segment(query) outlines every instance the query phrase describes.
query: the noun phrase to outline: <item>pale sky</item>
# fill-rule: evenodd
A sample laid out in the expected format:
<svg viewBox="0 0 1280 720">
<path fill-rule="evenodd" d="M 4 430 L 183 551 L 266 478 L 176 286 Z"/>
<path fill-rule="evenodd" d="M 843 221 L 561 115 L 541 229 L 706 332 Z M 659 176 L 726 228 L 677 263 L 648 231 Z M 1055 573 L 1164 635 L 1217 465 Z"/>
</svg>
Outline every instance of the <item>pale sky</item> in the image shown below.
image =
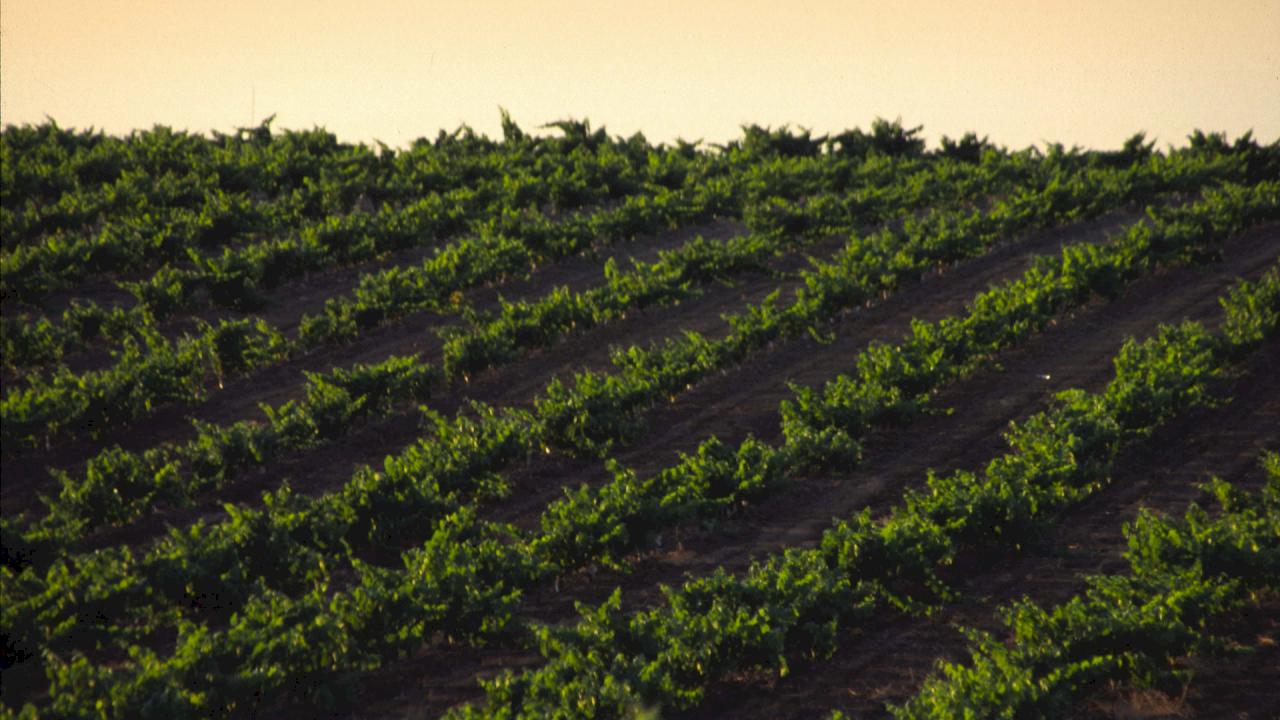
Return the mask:
<svg viewBox="0 0 1280 720">
<path fill-rule="evenodd" d="M 652 141 L 733 139 L 743 123 L 804 126 L 821 133 L 868 125 L 877 115 L 924 127 L 929 140 L 974 130 L 1012 148 L 1052 141 L 1113 148 L 1138 129 L 1164 144 L 1182 144 L 1191 129 L 1224 130 L 1233 136 L 1250 128 L 1266 143 L 1280 137 L 1280 0 L 958 0 L 621 2 L 566 0 L 340 2 L 313 0 L 0 0 L 0 123 L 40 122 L 47 114 L 65 126 L 121 133 L 159 123 L 193 131 L 229 131 L 275 113 L 277 128 L 326 127 L 348 142 L 380 140 L 394 147 L 463 123 L 498 137 L 501 105 L 527 130 L 564 117 L 586 118 L 618 135 L 642 131 Z"/>
</svg>

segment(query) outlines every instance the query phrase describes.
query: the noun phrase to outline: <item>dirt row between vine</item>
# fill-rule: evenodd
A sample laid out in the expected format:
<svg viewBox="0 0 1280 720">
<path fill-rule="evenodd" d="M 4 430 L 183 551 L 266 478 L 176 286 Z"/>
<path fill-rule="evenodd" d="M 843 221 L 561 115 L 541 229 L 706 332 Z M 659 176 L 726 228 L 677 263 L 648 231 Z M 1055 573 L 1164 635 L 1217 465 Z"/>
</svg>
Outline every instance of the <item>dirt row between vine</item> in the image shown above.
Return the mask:
<svg viewBox="0 0 1280 720">
<path fill-rule="evenodd" d="M 912 319 L 934 319 L 961 311 L 967 302 L 990 285 L 1025 272 L 1033 256 L 1058 252 L 1061 246 L 1077 242 L 1100 242 L 1136 217 L 1126 210 L 1092 221 L 1030 234 L 1002 244 L 986 254 L 947 267 L 866 306 L 846 312 L 823 328 L 831 337 L 828 343 L 806 336 L 778 341 L 736 365 L 695 385 L 672 402 L 648 410 L 641 416 L 648 431 L 640 438 L 614 452 L 612 457 L 643 475 L 677 464 L 680 454 L 695 451 L 700 442 L 714 435 L 732 446 L 751 435 L 770 442 L 780 439 L 778 408 L 780 401 L 793 396 L 788 383 L 816 386 L 851 368 L 852 359 L 872 341 L 897 342 L 908 332 Z M 493 517 L 527 527 L 533 523 L 547 503 L 562 495 L 562 488 L 604 483 L 609 477 L 599 461 L 578 461 L 553 455 L 536 461 L 512 474 L 513 496 Z"/>
<path fill-rule="evenodd" d="M 777 439 L 777 401 L 791 393 L 786 387 L 787 378 L 800 377 L 811 383 L 845 371 L 853 354 L 872 340 L 895 341 L 908 331 L 912 316 L 932 318 L 953 313 L 989 284 L 1023 273 L 1034 253 L 1055 252 L 1062 243 L 1100 240 L 1126 218 L 1114 217 L 1043 233 L 1007 245 L 982 258 L 966 261 L 873 305 L 850 314 L 833 328 L 836 340 L 825 346 L 808 339 L 778 344 L 762 356 L 704 383 L 680 398 L 674 410 L 665 407 L 649 415 L 650 427 L 664 429 L 620 454 L 649 471 L 676 458 L 672 445 L 686 451 L 713 433 L 731 443 L 751 432 L 766 439 Z M 686 529 L 684 548 L 655 552 L 635 560 L 631 574 L 581 574 L 564 580 L 558 593 L 549 588 L 531 592 L 524 610 L 535 618 L 551 621 L 571 619 L 574 601 L 598 602 L 620 584 L 630 608 L 655 601 L 657 582 L 677 582 L 685 572 L 725 564 L 741 567 L 754 551 L 748 550 L 757 516 L 795 516 L 791 504 L 808 495 L 809 510 L 824 506 L 823 496 L 812 497 L 814 483 L 802 482 L 762 506 L 707 532 Z M 439 700 L 428 702 L 429 713 L 477 696 L 474 673 L 488 673 L 489 668 L 536 661 L 533 657 L 517 651 L 445 648 L 375 673 L 370 683 L 381 692 L 404 685 Z M 546 501 L 559 494 L 559 485 L 604 478 L 599 462 L 568 465 L 551 460 L 539 472 L 545 483 L 520 485 L 499 517 L 530 526 Z M 814 533 L 819 533 L 839 511 L 827 509 L 814 516 Z M 395 716 L 400 709 L 394 701 L 378 711 Z M 915 465 L 904 477 L 923 474 L 924 465 Z M 869 448 L 869 456 L 893 450 L 877 450 L 877 440 Z M 1000 384 L 1004 375 L 993 373 L 988 383 Z M 419 712 L 416 698 L 403 701 Z M 760 544 L 756 551 L 772 551 L 773 547 Z M 1003 418 L 994 422 L 996 431 L 1007 421 Z M 984 425 L 979 434 L 993 432 Z M 774 538 L 772 542 L 786 542 L 789 538 Z"/>
<path fill-rule="evenodd" d="M 868 507 L 880 512 L 898 500 L 904 487 L 919 486 L 927 469 L 975 469 L 1005 449 L 1000 434 L 1009 422 L 1039 411 L 1052 393 L 1070 387 L 1101 388 L 1112 375 L 1110 360 L 1127 336 L 1147 337 L 1159 323 L 1184 318 L 1216 319 L 1217 299 L 1236 277 L 1258 277 L 1276 258 L 1276 226 L 1252 230 L 1226 243 L 1224 260 L 1203 268 L 1168 269 L 1133 284 L 1120 300 L 1097 301 L 997 359 L 1005 369 L 988 368 L 939 392 L 934 407 L 956 407 L 955 415 L 927 415 L 909 428 L 885 430 L 868 440 L 863 462 L 846 477 L 805 479 L 765 502 L 709 529 L 686 528 L 681 539 L 668 539 L 667 550 L 655 550 L 630 561 L 630 573 L 583 573 L 563 580 L 558 593 L 547 587 L 531 593 L 524 606 L 526 614 L 545 621 L 571 620 L 573 602 L 599 603 L 618 586 L 631 610 L 657 602 L 659 583 L 677 584 L 686 574 L 699 575 L 720 566 L 741 572 L 752 558 L 787 547 L 810 547 L 834 518 Z M 440 648 L 374 672 L 367 680 L 370 698 L 398 691 L 400 696 L 377 704 L 371 716 L 434 714 L 460 702 L 480 700 L 474 675 L 488 676 L 501 667 L 518 667 L 539 662 L 530 652 L 500 649 Z M 704 412 L 695 418 L 707 424 L 725 416 L 759 418 L 769 407 L 751 401 L 771 387 L 785 386 L 768 357 L 761 357 L 685 396 Z M 947 304 L 968 300 L 960 286 L 976 282 L 967 263 L 852 315 L 853 319 L 902 302 L 929 316 L 945 316 Z M 763 418 L 712 431 L 702 425 L 663 425 L 668 432 L 628 451 L 636 458 L 674 453 L 662 443 L 684 442 L 692 446 L 702 438 L 763 427 Z M 893 311 L 881 310 L 884 315 L 863 320 L 886 331 Z M 877 340 L 895 341 L 907 330 L 904 322 L 895 334 L 884 332 Z M 806 350 L 816 365 L 823 347 L 813 343 Z M 714 405 L 712 383 L 721 383 L 722 400 Z M 777 403 L 772 404 L 772 434 L 777 437 Z M 839 329 L 837 339 L 868 331 Z M 1005 273 L 1021 272 L 1011 257 Z M 557 477 L 575 482 L 578 476 L 563 472 Z M 515 515 L 515 519 L 529 525 L 530 515 Z"/>
<path fill-rule="evenodd" d="M 129 450 L 140 450 L 167 442 L 180 442 L 194 436 L 189 419 L 228 424 L 241 419 L 261 417 L 260 403 L 275 405 L 303 396 L 304 372 L 322 372 L 356 363 L 376 363 L 392 356 L 419 353 L 430 361 L 438 357 L 441 343 L 436 330 L 461 322 L 456 315 L 423 311 L 361 334 L 356 343 L 322 349 L 227 382 L 224 388 L 211 390 L 208 398 L 192 406 L 166 405 L 135 424 L 107 433 L 100 439 L 68 441 L 46 450 L 8 458 L 3 460 L 4 488 L 0 494 L 8 515 L 29 506 L 36 492 L 48 482 L 46 468 L 75 469 L 102 448 L 117 444 Z M 528 277 L 479 287 L 464 293 L 464 300 L 479 311 L 495 310 L 500 296 L 510 300 L 534 299 L 561 285 L 578 292 L 601 282 L 604 264 L 611 258 L 622 262 L 629 257 L 651 261 L 661 251 L 680 246 L 698 235 L 719 241 L 747 232 L 741 222 L 723 220 L 679 229 L 628 242 L 611 245 L 596 252 L 539 267 Z"/>
<path fill-rule="evenodd" d="M 327 298 L 353 293 L 362 278 L 395 267 L 417 265 L 457 238 L 436 239 L 432 244 L 389 252 L 383 257 L 350 265 L 344 265 L 316 270 L 260 293 L 259 308 L 243 311 L 217 305 L 207 300 L 187 314 L 178 315 L 159 321 L 156 328 L 161 335 L 172 341 L 196 329 L 198 320 L 216 324 L 219 320 L 252 317 L 261 317 L 273 327 L 287 335 L 294 335 L 304 314 L 322 312 Z M 71 299 L 95 301 L 109 308 L 132 308 L 138 303 L 132 294 L 118 286 L 116 278 L 91 278 L 83 287 L 88 291 L 77 288 L 55 299 L 49 311 L 58 312 L 69 308 Z M 108 366 L 112 358 L 106 343 L 96 342 L 83 350 L 66 356 L 65 362 L 73 372 L 79 373 Z M 152 275 L 148 273 L 119 280 L 146 281 Z"/>
<path fill-rule="evenodd" d="M 721 318 L 778 290 L 785 298 L 803 284 L 793 273 L 809 266 L 808 257 L 828 257 L 846 243 L 846 236 L 836 235 L 771 259 L 766 265 L 769 272 L 743 273 L 732 285 L 713 283 L 703 287 L 698 295 L 669 307 L 653 307 L 572 335 L 549 348 L 531 351 L 519 361 L 480 374 L 466 385 L 450 387 L 424 404 L 448 417 L 473 400 L 497 406 L 529 407 L 534 396 L 553 378 L 569 381 L 574 373 L 584 368 L 605 372 L 616 370 L 609 359 L 612 346 L 642 346 L 692 330 L 714 338 L 724 335 L 730 328 Z M 337 440 L 304 453 L 293 453 L 282 459 L 241 473 L 195 506 L 186 508 L 160 507 L 145 523 L 104 530 L 89 540 L 88 548 L 138 543 L 157 536 L 167 525 L 186 525 L 202 517 L 211 518 L 220 515 L 223 501 L 258 503 L 262 491 L 277 488 L 285 477 L 290 479 L 293 490 L 312 496 L 339 488 L 360 465 L 376 465 L 424 435 L 421 415 L 411 407 L 391 417 L 365 426 Z M 580 466 L 584 463 L 556 454 L 553 461 Z M 726 238 L 741 227 L 732 225 L 718 229 Z M 655 258 L 660 248 L 649 248 L 645 259 Z"/>
<path fill-rule="evenodd" d="M 1280 593 L 1263 593 L 1256 602 L 1211 621 L 1205 630 L 1226 642 L 1227 653 L 1201 654 L 1180 660 L 1180 669 L 1191 673 L 1190 681 L 1180 686 L 1143 689 L 1122 682 L 1099 689 L 1086 696 L 1075 710 L 1067 714 L 1067 720 L 1128 720 L 1132 718 L 1233 718 L 1237 720 L 1273 720 L 1280 705 Z"/>
<path fill-rule="evenodd" d="M 711 326 L 711 318 L 718 322 L 720 313 L 737 311 L 747 303 L 759 301 L 777 286 L 778 279 L 758 273 L 743 277 L 737 285 L 711 287 L 703 295 L 675 306 L 635 313 L 619 321 L 603 325 L 547 349 L 536 351 L 513 364 L 488 372 L 469 383 L 444 390 L 422 404 L 446 417 L 467 412 L 467 404 L 473 400 L 495 406 L 528 407 L 533 397 L 554 378 L 569 381 L 574 373 L 586 367 L 608 369 L 610 348 L 616 345 L 641 344 L 670 337 L 704 321 L 709 332 L 719 329 Z M 105 531 L 93 541 L 94 546 L 138 542 L 163 531 L 163 525 L 186 525 L 200 517 L 218 516 L 223 502 L 259 503 L 261 492 L 275 488 L 287 477 L 293 490 L 312 497 L 340 488 L 361 465 L 380 465 L 386 457 L 396 454 L 429 433 L 422 415 L 414 408 L 407 408 L 385 420 L 371 423 L 336 440 L 306 452 L 292 453 L 278 461 L 251 469 L 226 482 L 223 488 L 191 508 L 163 508 L 145 524 Z"/>
<path fill-rule="evenodd" d="M 744 273 L 733 285 L 715 284 L 705 287 L 699 295 L 669 307 L 644 310 L 574 335 L 550 348 L 533 351 L 519 361 L 481 374 L 465 385 L 448 388 L 424 404 L 446 416 L 466 410 L 466 404 L 474 400 L 497 406 L 529 407 L 532 399 L 553 377 L 569 381 L 574 373 L 584 368 L 606 371 L 614 369 L 608 358 L 613 346 L 644 345 L 694 329 L 715 336 L 728 330 L 721 316 L 760 301 L 779 286 L 790 290 L 801 284 L 796 278 L 780 279 L 771 273 Z M 337 440 L 307 452 L 291 454 L 281 460 L 248 470 L 225 483 L 225 487 L 191 508 L 160 508 L 145 524 L 105 530 L 90 541 L 90 547 L 137 543 L 161 533 L 166 525 L 186 525 L 198 518 L 218 515 L 225 501 L 256 503 L 262 491 L 276 488 L 284 477 L 291 478 L 291 487 L 302 494 L 315 495 L 339 488 L 361 464 L 377 464 L 425 435 L 420 414 L 412 406 L 385 420 L 365 426 Z M 803 255 L 827 256 L 845 241 L 835 236 L 798 252 L 775 258 L 768 265 L 778 272 L 806 264 Z"/>
<path fill-rule="evenodd" d="M 442 249 L 475 236 L 465 234 L 431 237 L 424 244 L 387 251 L 375 258 L 348 264 L 339 264 L 305 273 L 260 293 L 262 308 L 249 314 L 204 301 L 193 314 L 161 321 L 158 330 L 172 340 L 191 328 L 196 318 L 210 322 L 249 315 L 262 317 L 287 335 L 296 330 L 304 314 L 321 312 L 328 298 L 353 292 L 364 276 L 401 266 L 418 265 Z M 120 281 L 136 282 L 149 280 L 158 268 L 146 271 L 122 274 L 95 274 L 76 287 L 52 292 L 35 304 L 14 303 L 15 309 L 5 308 L 6 317 L 24 312 L 58 315 L 70 307 L 73 300 L 93 301 L 107 308 L 130 308 L 137 304 L 136 297 L 119 285 Z M 66 359 L 74 372 L 101 366 L 106 354 L 102 345 L 98 344 Z M 619 206 L 619 201 L 614 199 L 548 215 L 553 220 L 561 220 Z M 259 233 L 235 242 L 202 249 L 208 258 L 226 249 L 242 249 L 249 245 L 272 239 L 269 233 Z M 372 216 L 376 214 L 371 204 L 360 208 L 348 208 L 348 212 Z M 288 235 L 296 232 L 296 228 L 282 228 L 277 235 Z M 185 267 L 193 267 L 184 261 Z"/>
<path fill-rule="evenodd" d="M 1120 454 L 1110 485 L 1087 501 L 1061 515 L 1040 545 L 1023 553 L 998 558 L 965 556 L 945 576 L 965 599 L 924 619 L 884 613 L 865 624 L 866 631 L 843 631 L 838 651 L 832 658 L 797 664 L 785 680 L 753 672 L 717 687 L 694 717 L 757 718 L 820 717 L 838 709 L 858 718 L 888 717 L 885 703 L 902 703 L 915 694 L 938 660 L 967 661 L 967 642 L 956 626 L 977 627 L 1005 640 L 1011 636 L 992 611 L 1025 597 L 1046 607 L 1064 602 L 1085 589 L 1084 575 L 1128 572 L 1122 528 L 1144 508 L 1169 516 L 1181 516 L 1191 502 L 1206 500 L 1197 486 L 1212 474 L 1255 491 L 1263 481 L 1258 462 L 1260 451 L 1280 449 L 1280 343 L 1275 341 L 1244 363 L 1244 375 L 1218 389 L 1231 401 L 1217 407 L 1196 409 L 1174 420 L 1140 444 Z M 1280 619 L 1245 611 L 1234 618 L 1236 641 L 1259 650 L 1247 674 L 1210 673 L 1214 688 L 1202 688 L 1194 679 L 1179 702 L 1182 710 L 1200 717 L 1262 717 L 1280 705 L 1280 664 L 1274 664 Z M 1127 697 L 1101 687 L 1080 709 L 1082 717 L 1123 717 Z M 1231 663 L 1204 659 L 1195 661 L 1208 669 Z"/>
<path fill-rule="evenodd" d="M 878 508 L 896 501 L 903 487 L 923 484 L 922 466 L 942 471 L 977 468 L 1006 449 L 1001 434 L 1010 422 L 1020 420 L 1046 406 L 1052 394 L 1069 388 L 1099 389 L 1114 376 L 1111 360 L 1127 337 L 1144 338 L 1154 333 L 1160 323 L 1193 319 L 1214 325 L 1220 316 L 1219 297 L 1240 277 L 1256 279 L 1277 262 L 1279 225 L 1240 235 L 1226 245 L 1224 260 L 1202 268 L 1173 268 L 1133 283 L 1121 297 L 1109 302 L 1097 300 L 997 359 L 1003 369 L 989 368 L 946 388 L 935 397 L 934 408 L 955 410 L 951 415 L 929 414 L 907 429 L 879 431 L 868 440 L 864 462 L 849 473 L 798 483 L 768 508 L 752 508 L 732 523 L 745 529 L 746 536 L 728 544 L 725 532 L 713 532 L 705 537 L 715 548 L 704 547 L 697 536 L 685 540 L 686 553 L 698 560 L 689 568 L 696 572 L 718 564 L 742 569 L 750 556 L 814 543 L 833 517 L 844 517 L 866 506 Z M 685 563 L 678 554 L 671 561 L 677 568 Z"/>
</svg>

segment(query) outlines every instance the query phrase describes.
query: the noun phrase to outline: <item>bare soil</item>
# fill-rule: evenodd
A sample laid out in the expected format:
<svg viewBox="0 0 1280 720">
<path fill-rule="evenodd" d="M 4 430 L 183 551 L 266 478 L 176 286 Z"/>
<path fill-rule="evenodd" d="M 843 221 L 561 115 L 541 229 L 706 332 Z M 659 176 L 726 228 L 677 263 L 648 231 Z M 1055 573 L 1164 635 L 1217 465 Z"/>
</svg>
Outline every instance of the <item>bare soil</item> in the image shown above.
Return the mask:
<svg viewBox="0 0 1280 720">
<path fill-rule="evenodd" d="M 1168 269 L 1132 284 L 1118 299 L 1093 301 L 934 396 L 934 411 L 906 427 L 878 430 L 866 441 L 861 462 L 843 472 L 798 480 L 768 500 L 713 523 L 676 529 L 630 561 L 627 573 L 592 569 L 530 591 L 521 613 L 542 622 L 570 622 L 576 602 L 598 603 L 620 586 L 629 609 L 660 603 L 660 587 L 721 567 L 737 572 L 782 548 L 814 546 L 833 519 L 867 508 L 882 514 L 933 471 L 976 470 L 1006 449 L 1000 432 L 1044 407 L 1063 388 L 1101 389 L 1112 376 L 1111 360 L 1126 338 L 1150 336 L 1161 323 L 1191 319 L 1217 325 L 1220 294 L 1238 278 L 1258 278 L 1280 256 L 1280 225 L 1270 224 L 1224 242 L 1222 259 L 1202 267 Z M 1108 487 L 1063 515 L 1040 545 L 1006 557 L 966 557 L 947 575 L 964 597 L 926 619 L 885 612 L 863 627 L 843 630 L 835 657 L 793 664 L 790 676 L 748 672 L 711 687 L 705 704 L 678 717 L 775 718 L 823 716 L 836 708 L 856 717 L 885 717 L 887 705 L 912 696 L 940 659 L 963 660 L 965 644 L 957 623 L 1005 634 L 992 610 L 1021 596 L 1055 604 L 1082 590 L 1084 574 L 1124 571 L 1122 525 L 1143 508 L 1178 514 L 1197 496 L 1196 484 L 1212 473 L 1250 486 L 1261 481 L 1255 462 L 1261 448 L 1280 448 L 1280 342 L 1257 352 L 1220 390 L 1232 401 L 1185 414 L 1121 456 Z M 854 357 L 871 342 L 899 342 L 914 319 L 933 320 L 960 312 L 977 292 L 1025 272 L 1033 258 L 1074 242 L 1100 242 L 1139 215 L 1128 209 L 1093 221 L 1017 238 L 980 257 L 950 266 L 840 317 L 829 326 L 830 341 L 806 337 L 781 341 L 642 415 L 648 431 L 617 450 L 615 458 L 644 475 L 669 466 L 710 436 L 734 445 L 746 437 L 780 440 L 778 403 L 792 396 L 791 384 L 814 387 L 852 368 Z M 441 349 L 436 331 L 458 319 L 435 313 L 418 313 L 366 334 L 350 346 L 324 349 L 230 382 L 193 407 L 165 407 L 133 426 L 109 431 L 93 442 L 74 442 L 3 460 L 0 500 L 7 516 L 35 506 L 36 493 L 50 490 L 46 467 L 75 469 L 102 447 L 113 444 L 136 450 L 192 437 L 189 418 L 222 423 L 259 417 L 259 403 L 277 404 L 300 396 L 305 372 L 417 353 L 432 361 Z M 448 416 L 472 401 L 523 407 L 553 378 L 569 378 L 581 368 L 605 369 L 612 345 L 645 345 L 690 329 L 714 337 L 728 330 L 721 317 L 780 289 L 783 302 L 799 282 L 792 276 L 756 272 L 729 286 L 717 285 L 674 307 L 650 309 L 584 332 L 457 386 L 443 389 L 426 404 Z M 1100 688 L 1082 704 L 1079 717 L 1263 717 L 1280 704 L 1280 600 L 1266 597 L 1261 607 L 1224 619 L 1221 631 L 1256 653 L 1244 658 L 1196 659 L 1196 679 L 1175 696 L 1117 686 Z M 89 545 L 140 544 L 164 529 L 217 513 L 224 501 L 250 502 L 285 479 L 299 492 L 312 495 L 335 489 L 360 465 L 378 462 L 422 436 L 418 412 L 405 408 L 314 451 L 292 455 L 234 478 L 192 508 L 161 508 L 142 523 L 98 534 Z M 481 700 L 476 678 L 538 664 L 538 654 L 514 642 L 489 648 L 434 646 L 358 678 L 356 705 L 340 714 L 362 718 L 434 716 L 457 703 Z M 644 238 L 539 268 L 530 277 L 472 290 L 465 297 L 478 310 L 495 308 L 499 298 L 534 298 L 561 284 L 580 291 L 598 282 L 605 259 L 649 258 L 696 235 L 725 238 L 744 232 L 740 223 L 723 221 Z M 510 499 L 486 510 L 487 516 L 529 528 L 564 488 L 607 481 L 603 463 L 551 454 L 509 471 Z M 273 291 L 267 317 L 285 328 L 355 283 L 359 271 L 347 268 Z M 795 271 L 800 253 L 778 259 L 772 270 Z M 835 238 L 804 250 L 819 257 L 839 246 Z"/>
<path fill-rule="evenodd" d="M 1143 508 L 1177 517 L 1193 501 L 1203 500 L 1197 486 L 1212 474 L 1255 490 L 1262 480 L 1257 461 L 1261 450 L 1280 448 L 1280 376 L 1266 371 L 1280 363 L 1280 344 L 1273 343 L 1249 361 L 1244 375 L 1222 389 L 1232 401 L 1219 407 L 1193 411 L 1162 428 L 1148 441 L 1121 454 L 1108 488 L 1062 515 L 1041 545 L 1019 556 L 964 558 L 947 576 L 966 599 L 924 619 L 883 613 L 864 627 L 845 631 L 835 657 L 799 666 L 784 680 L 757 672 L 718 686 L 696 717 L 772 718 L 821 716 L 837 708 L 857 718 L 888 717 L 885 703 L 901 703 L 913 696 L 939 659 L 955 662 L 967 660 L 966 640 L 956 627 L 976 627 L 1008 638 L 1008 629 L 998 622 L 992 609 L 1026 597 L 1046 607 L 1063 602 L 1085 589 L 1084 575 L 1125 572 L 1123 526 Z M 1270 717 L 1257 711 L 1277 696 L 1280 683 L 1270 684 L 1265 679 L 1280 680 L 1280 666 L 1254 665 L 1254 677 L 1233 679 L 1243 704 L 1255 708 L 1248 717 Z M 1235 632 L 1238 641 L 1274 655 L 1265 638 L 1274 638 L 1276 618 L 1257 617 Z M 1198 702 L 1221 702 L 1222 695 L 1188 694 L 1184 708 L 1194 708 Z M 1191 717 L 1228 717 L 1195 713 Z M 1108 695 L 1100 688 L 1098 702 Z"/>
<path fill-rule="evenodd" d="M 1198 268 L 1172 268 L 1136 282 L 1113 301 L 1095 300 L 999 358 L 995 364 L 939 392 L 933 405 L 955 411 L 928 415 L 907 428 L 880 430 L 867 442 L 862 462 L 845 474 L 803 479 L 763 504 L 708 527 L 685 528 L 631 561 L 628 573 L 584 572 L 561 581 L 558 588 L 536 588 L 525 601 L 524 613 L 548 623 L 572 620 L 574 602 L 596 603 L 621 586 L 627 608 L 642 607 L 660 601 L 659 587 L 719 567 L 743 572 L 752 560 L 784 548 L 813 546 L 832 519 L 868 507 L 878 514 L 896 503 L 904 490 L 921 484 L 928 470 L 976 469 L 1005 450 L 1001 430 L 1047 405 L 1053 393 L 1068 388 L 1101 389 L 1112 376 L 1110 360 L 1127 337 L 1147 337 L 1162 323 L 1191 319 L 1217 325 L 1219 295 L 1239 277 L 1260 277 L 1280 253 L 1280 228 L 1271 224 L 1225 242 L 1223 260 Z M 885 704 L 911 696 L 938 659 L 962 660 L 964 643 L 953 622 L 999 630 L 992 609 L 1023 594 L 1043 602 L 1059 602 L 1082 588 L 1081 573 L 1120 571 L 1121 523 L 1143 506 L 1178 512 L 1196 495 L 1193 485 L 1211 471 L 1230 479 L 1249 477 L 1260 449 L 1280 443 L 1280 346 L 1274 344 L 1254 355 L 1243 376 L 1226 390 L 1235 402 L 1187 415 L 1123 457 L 1109 489 L 1067 514 L 1043 548 L 993 564 L 990 558 L 971 558 L 953 578 L 968 599 L 926 620 L 886 614 L 862 630 L 846 630 L 835 658 L 796 665 L 785 680 L 754 672 L 713 687 L 707 701 L 687 717 L 810 717 L 843 708 L 857 717 L 883 717 Z M 807 338 L 780 344 L 645 415 L 652 432 L 617 455 L 627 464 L 650 473 L 713 434 L 733 443 L 749 435 L 776 440 L 778 401 L 790 395 L 787 382 L 815 385 L 847 369 L 854 354 L 872 340 L 896 341 L 906 333 L 911 318 L 934 319 L 958 311 L 978 290 L 1024 271 L 1032 253 L 1052 252 L 1067 241 L 1101 241 L 1105 231 L 1125 218 L 1113 219 L 1036 235 L 938 273 L 871 306 L 851 312 L 833 327 L 835 340 L 826 346 Z M 519 649 L 443 648 L 391 664 L 362 679 L 358 717 L 433 716 L 454 704 L 481 699 L 474 678 L 538 663 L 536 653 Z M 516 493 L 494 516 L 528 527 L 561 487 L 604 480 L 600 463 L 575 463 L 553 458 L 515 473 Z"/>
<path fill-rule="evenodd" d="M 360 341 L 346 346 L 321 348 L 305 355 L 226 382 L 224 387 L 211 389 L 206 399 L 193 405 L 166 405 L 142 420 L 125 427 L 105 431 L 100 438 L 67 441 L 46 449 L 3 458 L 4 484 L 0 494 L 7 516 L 30 507 L 36 493 L 48 486 L 47 468 L 67 470 L 76 468 L 102 448 L 115 445 L 135 451 L 169 442 L 180 442 L 193 436 L 190 419 L 219 423 L 261 418 L 260 404 L 276 405 L 302 396 L 305 372 L 321 372 L 359 362 L 376 363 L 396 355 L 420 354 L 429 360 L 438 357 L 441 343 L 436 330 L 459 322 L 458 317 L 432 312 L 419 312 L 360 335 Z M 697 235 L 723 240 L 746 231 L 737 221 L 723 220 L 670 231 L 626 243 L 621 243 L 536 269 L 529 277 L 481 287 L 464 294 L 465 301 L 480 312 L 496 308 L 500 296 L 511 300 L 535 298 L 560 285 L 579 292 L 601 281 L 603 264 L 610 258 L 652 259 L 658 252 L 681 245 Z M 338 292 L 337 287 L 316 292 Z"/>
</svg>

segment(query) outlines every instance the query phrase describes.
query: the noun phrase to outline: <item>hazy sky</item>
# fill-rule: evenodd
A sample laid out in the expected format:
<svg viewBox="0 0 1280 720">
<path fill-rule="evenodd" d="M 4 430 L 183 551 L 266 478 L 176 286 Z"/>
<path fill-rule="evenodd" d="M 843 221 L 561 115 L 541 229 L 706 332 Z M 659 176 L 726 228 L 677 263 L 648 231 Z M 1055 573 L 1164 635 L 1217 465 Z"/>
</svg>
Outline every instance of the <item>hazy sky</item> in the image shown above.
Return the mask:
<svg viewBox="0 0 1280 720">
<path fill-rule="evenodd" d="M 1280 0 L 953 0 L 813 2 L 774 0 L 612 2 L 567 0 L 452 1 L 198 0 L 1 0 L 0 5 L 0 122 L 39 122 L 47 114 L 64 126 L 94 126 L 116 134 L 158 123 L 195 131 L 230 130 L 275 113 L 277 128 L 327 127 L 345 141 L 383 140 L 393 146 L 464 122 L 487 134 L 498 135 L 500 105 L 527 129 L 564 117 L 586 118 L 618 135 L 642 131 L 652 140 L 732 138 L 742 123 L 801 125 L 823 132 L 868 125 L 877 115 L 923 125 L 930 140 L 972 129 L 1014 148 L 1047 140 L 1111 148 L 1137 130 L 1178 145 L 1193 128 L 1238 133 L 1250 128 L 1265 142 L 1280 137 Z"/>
</svg>

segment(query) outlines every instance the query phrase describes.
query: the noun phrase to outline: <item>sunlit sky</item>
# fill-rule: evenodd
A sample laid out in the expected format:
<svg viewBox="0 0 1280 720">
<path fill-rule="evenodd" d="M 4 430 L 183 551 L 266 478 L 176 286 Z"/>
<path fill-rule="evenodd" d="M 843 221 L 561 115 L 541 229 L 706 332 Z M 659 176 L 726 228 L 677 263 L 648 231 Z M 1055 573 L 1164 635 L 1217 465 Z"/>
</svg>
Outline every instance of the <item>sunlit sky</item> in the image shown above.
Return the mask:
<svg viewBox="0 0 1280 720">
<path fill-rule="evenodd" d="M 929 0 L 824 2 L 735 0 L 622 2 L 565 0 L 454 1 L 200 0 L 1 0 L 0 5 L 0 123 L 39 122 L 49 115 L 65 127 L 95 127 L 117 134 L 159 123 L 199 132 L 232 130 L 276 114 L 275 127 L 326 127 L 348 142 L 380 140 L 394 147 L 463 123 L 498 136 L 500 105 L 527 129 L 565 117 L 586 118 L 618 135 L 642 131 L 650 140 L 699 139 L 718 143 L 737 136 L 742 123 L 803 126 L 821 133 L 868 125 L 878 116 L 923 126 L 929 140 L 974 130 L 1012 148 L 1051 141 L 1112 148 L 1140 129 L 1163 144 L 1181 144 L 1192 129 L 1253 132 L 1267 143 L 1280 136 L 1280 0 Z"/>
</svg>

